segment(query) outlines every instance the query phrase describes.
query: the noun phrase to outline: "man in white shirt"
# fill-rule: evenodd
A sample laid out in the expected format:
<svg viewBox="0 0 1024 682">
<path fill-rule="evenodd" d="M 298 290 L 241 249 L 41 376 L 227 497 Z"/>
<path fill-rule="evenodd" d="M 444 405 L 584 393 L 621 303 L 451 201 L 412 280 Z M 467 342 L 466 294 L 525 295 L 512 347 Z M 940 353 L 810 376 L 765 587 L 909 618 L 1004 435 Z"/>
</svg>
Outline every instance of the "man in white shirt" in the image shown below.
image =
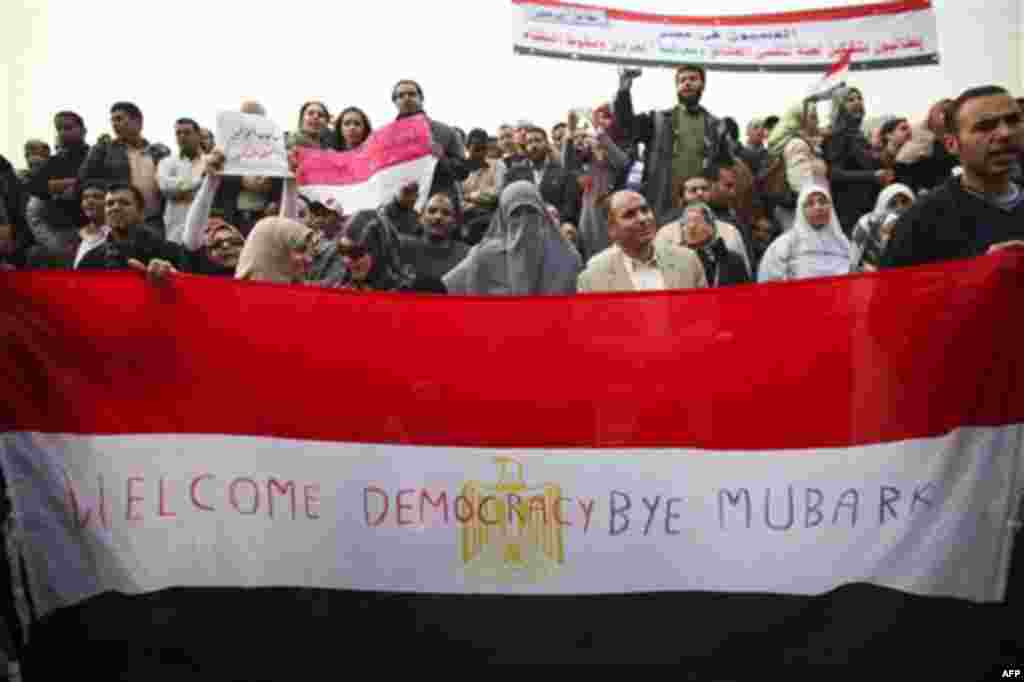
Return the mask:
<svg viewBox="0 0 1024 682">
<path fill-rule="evenodd" d="M 577 290 L 581 292 L 638 291 L 702 288 L 707 286 L 705 272 L 696 254 L 688 248 L 668 245 L 655 252 L 654 243 L 656 228 L 654 213 L 642 195 L 629 189 L 614 193 L 609 200 L 608 213 L 609 238 L 614 245 L 592 257 L 585 271 L 579 275 Z"/>
<path fill-rule="evenodd" d="M 202 138 L 199 124 L 190 118 L 180 118 L 175 125 L 175 135 L 179 150 L 179 154 L 169 156 L 160 161 L 157 171 L 157 179 L 160 190 L 166 201 L 164 216 L 166 240 L 181 244 L 188 210 L 202 181 L 204 169 L 201 146 Z"/>
</svg>

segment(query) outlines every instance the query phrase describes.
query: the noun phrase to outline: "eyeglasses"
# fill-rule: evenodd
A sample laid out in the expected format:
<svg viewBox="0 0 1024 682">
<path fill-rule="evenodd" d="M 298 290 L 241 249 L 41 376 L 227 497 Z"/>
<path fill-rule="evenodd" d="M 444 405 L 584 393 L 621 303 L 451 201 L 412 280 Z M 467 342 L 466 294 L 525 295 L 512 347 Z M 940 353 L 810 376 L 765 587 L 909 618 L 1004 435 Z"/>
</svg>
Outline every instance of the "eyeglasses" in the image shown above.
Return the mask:
<svg viewBox="0 0 1024 682">
<path fill-rule="evenodd" d="M 210 244 L 210 250 L 221 250 L 229 248 L 240 248 L 244 245 L 243 241 L 236 239 L 224 239 L 215 241 Z"/>
<path fill-rule="evenodd" d="M 357 260 L 365 256 L 369 251 L 367 247 L 362 245 L 355 245 L 351 246 L 338 246 L 338 252 L 341 256 Z"/>
</svg>

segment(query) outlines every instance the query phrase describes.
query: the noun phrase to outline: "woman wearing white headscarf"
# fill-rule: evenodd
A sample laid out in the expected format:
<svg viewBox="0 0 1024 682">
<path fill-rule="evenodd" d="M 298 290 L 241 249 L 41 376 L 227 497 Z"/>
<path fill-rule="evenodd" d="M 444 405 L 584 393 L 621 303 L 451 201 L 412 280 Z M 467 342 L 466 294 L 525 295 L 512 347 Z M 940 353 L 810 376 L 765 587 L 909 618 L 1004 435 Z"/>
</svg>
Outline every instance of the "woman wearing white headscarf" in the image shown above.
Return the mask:
<svg viewBox="0 0 1024 682">
<path fill-rule="evenodd" d="M 824 187 L 812 185 L 802 188 L 798 198 L 794 227 L 776 239 L 764 254 L 759 271 L 758 282 L 784 281 L 849 274 L 851 268 L 852 246 L 842 231 L 829 191 Z"/>
<path fill-rule="evenodd" d="M 537 187 L 529 181 L 517 181 L 508 185 L 501 194 L 498 209 L 483 240 L 467 254 L 466 258 L 442 279 L 450 295 L 510 295 L 571 294 L 576 292 L 576 279 L 583 265 L 580 256 L 561 234 L 549 215 Z"/>
<path fill-rule="evenodd" d="M 915 196 L 912 190 L 904 184 L 896 183 L 888 186 L 880 193 L 873 211 L 862 216 L 855 226 L 851 238 L 853 271 L 872 271 L 877 270 L 881 256 L 888 242 L 893 224 L 915 202 Z"/>
</svg>

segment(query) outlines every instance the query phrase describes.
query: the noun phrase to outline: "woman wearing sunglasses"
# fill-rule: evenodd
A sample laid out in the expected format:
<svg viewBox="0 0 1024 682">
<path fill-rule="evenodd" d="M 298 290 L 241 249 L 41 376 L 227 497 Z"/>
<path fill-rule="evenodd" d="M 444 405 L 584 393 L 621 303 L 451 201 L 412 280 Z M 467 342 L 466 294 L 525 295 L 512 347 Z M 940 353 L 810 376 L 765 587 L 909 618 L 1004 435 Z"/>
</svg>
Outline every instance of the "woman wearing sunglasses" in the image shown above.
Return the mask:
<svg viewBox="0 0 1024 682">
<path fill-rule="evenodd" d="M 415 277 L 411 270 L 401 266 L 398 236 L 388 229 L 376 211 L 364 210 L 356 213 L 342 229 L 338 241 L 338 252 L 347 268 L 338 287 L 344 289 L 360 291 L 395 291 L 424 290 L 442 292 L 430 287 L 429 283 Z"/>
</svg>

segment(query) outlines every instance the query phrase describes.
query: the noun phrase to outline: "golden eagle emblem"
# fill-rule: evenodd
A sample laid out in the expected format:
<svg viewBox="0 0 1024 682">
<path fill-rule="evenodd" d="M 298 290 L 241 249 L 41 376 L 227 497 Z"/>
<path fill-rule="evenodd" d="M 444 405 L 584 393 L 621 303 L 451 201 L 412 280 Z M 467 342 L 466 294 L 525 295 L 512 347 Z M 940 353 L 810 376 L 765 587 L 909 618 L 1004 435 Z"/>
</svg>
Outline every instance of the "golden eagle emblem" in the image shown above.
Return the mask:
<svg viewBox="0 0 1024 682">
<path fill-rule="evenodd" d="M 506 457 L 499 457 L 494 459 L 499 471 L 498 482 L 487 484 L 472 481 L 465 484 L 461 492 L 471 508 L 480 512 L 461 525 L 461 559 L 466 576 L 478 581 L 505 583 L 535 583 L 555 573 L 565 561 L 564 525 L 558 515 L 558 505 L 562 495 L 560 486 L 553 484 L 531 487 L 525 481 L 522 462 Z"/>
</svg>

